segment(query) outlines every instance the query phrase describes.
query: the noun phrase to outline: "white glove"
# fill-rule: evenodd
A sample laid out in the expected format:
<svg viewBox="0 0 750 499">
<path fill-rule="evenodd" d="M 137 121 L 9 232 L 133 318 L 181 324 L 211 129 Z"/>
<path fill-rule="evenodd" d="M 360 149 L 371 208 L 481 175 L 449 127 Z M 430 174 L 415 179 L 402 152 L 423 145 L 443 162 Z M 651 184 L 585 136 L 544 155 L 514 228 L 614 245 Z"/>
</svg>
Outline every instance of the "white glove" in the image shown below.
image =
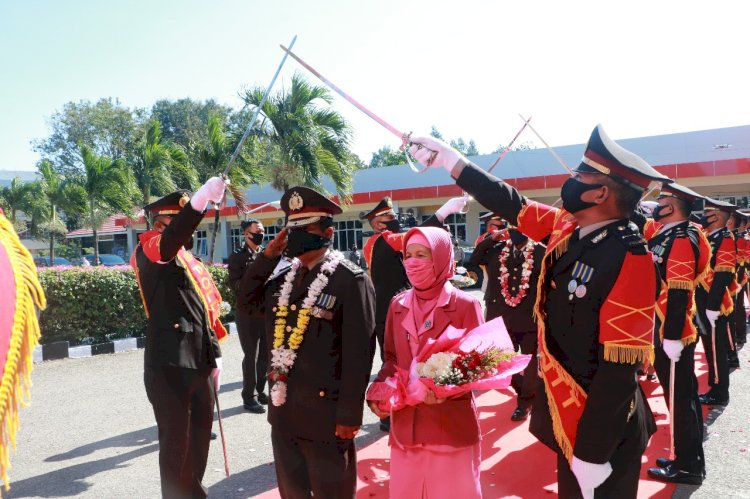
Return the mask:
<svg viewBox="0 0 750 499">
<path fill-rule="evenodd" d="M 678 340 L 664 339 L 662 343 L 663 349 L 668 358 L 675 363 L 679 361 L 682 351 L 684 347 L 682 341 Z"/>
<path fill-rule="evenodd" d="M 649 215 L 653 214 L 653 210 L 658 206 L 658 203 L 654 201 L 640 201 L 640 206 L 643 212 Z"/>
<path fill-rule="evenodd" d="M 468 197 L 463 196 L 461 197 L 452 198 L 449 200 L 437 210 L 435 214 L 439 221 L 442 222 L 449 216 L 453 214 L 459 213 L 465 208 L 468 201 Z"/>
<path fill-rule="evenodd" d="M 211 376 L 213 380 L 216 393 L 219 392 L 221 384 L 221 373 L 222 369 L 223 361 L 222 357 L 217 357 L 215 360 L 217 367 L 213 368 L 211 372 Z"/>
<path fill-rule="evenodd" d="M 222 179 L 218 177 L 212 177 L 203 184 L 192 197 L 190 201 L 192 207 L 199 212 L 203 212 L 206 208 L 209 202 L 219 203 L 222 199 L 226 188 L 226 182 Z"/>
<path fill-rule="evenodd" d="M 591 463 L 581 460 L 574 456 L 571 465 L 571 470 L 577 479 L 584 499 L 594 499 L 594 490 L 606 480 L 612 472 L 612 468 L 609 462 L 602 464 Z"/>
<path fill-rule="evenodd" d="M 444 167 L 450 174 L 453 168 L 460 159 L 466 160 L 462 154 L 448 144 L 441 140 L 430 137 L 413 137 L 411 140 L 413 144 L 409 150 L 410 154 L 422 164 L 429 167 Z"/>
<path fill-rule="evenodd" d="M 713 326 L 716 322 L 720 315 L 720 311 L 710 310 L 706 309 L 706 315 L 711 325 Z"/>
</svg>

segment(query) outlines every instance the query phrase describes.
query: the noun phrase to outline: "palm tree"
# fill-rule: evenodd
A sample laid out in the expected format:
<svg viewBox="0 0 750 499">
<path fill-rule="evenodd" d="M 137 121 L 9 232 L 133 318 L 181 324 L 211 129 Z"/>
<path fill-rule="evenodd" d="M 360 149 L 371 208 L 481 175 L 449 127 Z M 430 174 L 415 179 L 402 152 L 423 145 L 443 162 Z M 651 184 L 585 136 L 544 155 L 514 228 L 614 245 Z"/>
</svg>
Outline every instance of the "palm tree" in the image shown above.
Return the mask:
<svg viewBox="0 0 750 499">
<path fill-rule="evenodd" d="M 329 107 L 332 102 L 332 96 L 326 88 L 309 84 L 300 74 L 294 74 L 289 92 L 283 90 L 267 100 L 261 110 L 267 120 L 259 133 L 274 145 L 277 160 L 269 168 L 269 174 L 274 188 L 284 191 L 297 182 L 323 191 L 322 179 L 325 175 L 332 179 L 341 198 L 346 199 L 351 192 L 353 171 L 358 167 L 349 148 L 351 128 L 341 115 Z M 266 90 L 259 87 L 246 92 L 244 99 L 250 110 L 258 107 Z"/>
<path fill-rule="evenodd" d="M 85 193 L 89 222 L 93 232 L 94 242 L 94 261 L 98 264 L 99 260 L 98 237 L 97 229 L 108 216 L 118 212 L 130 214 L 133 203 L 138 193 L 134 176 L 123 159 L 114 160 L 105 156 L 99 156 L 89 147 L 85 145 L 80 145 L 81 158 L 84 168 L 84 173 L 81 184 Z"/>
<path fill-rule="evenodd" d="M 0 204 L 11 222 L 16 226 L 17 218 L 17 213 L 20 211 L 27 213 L 31 211 L 31 195 L 32 187 L 31 183 L 24 183 L 20 177 L 16 177 L 11 180 L 10 186 L 0 188 Z"/>
<path fill-rule="evenodd" d="M 141 141 L 138 145 L 131 163 L 137 186 L 141 194 L 142 207 L 149 203 L 152 194 L 164 195 L 177 189 L 176 181 L 181 179 L 188 183 L 184 187 L 194 189 L 197 185 L 197 172 L 189 163 L 187 155 L 182 148 L 170 142 L 162 140 L 161 125 L 159 120 L 153 119 L 148 124 Z"/>
<path fill-rule="evenodd" d="M 198 176 L 201 183 L 205 182 L 211 177 L 222 174 L 233 152 L 240 140 L 240 136 L 228 136 L 225 130 L 222 116 L 217 113 L 212 113 L 209 118 L 208 125 L 208 142 L 196 150 Z M 250 184 L 258 182 L 262 173 L 257 164 L 257 154 L 247 154 L 248 150 L 256 147 L 255 141 L 251 138 L 245 144 L 228 175 L 230 182 L 228 188 L 239 208 L 245 208 L 244 191 Z M 219 220 L 219 211 L 215 210 L 214 225 L 209 246 L 209 258 L 213 259 L 213 252 Z"/>
<path fill-rule="evenodd" d="M 58 216 L 58 209 L 62 209 L 67 214 L 84 212 L 86 204 L 83 189 L 57 172 L 49 160 L 42 160 L 38 165 L 38 172 L 41 178 L 33 184 L 34 194 L 34 204 L 32 218 L 34 225 L 49 237 L 49 251 L 50 265 L 54 265 L 54 244 L 56 236 L 64 235 L 67 231 L 67 227 Z"/>
</svg>

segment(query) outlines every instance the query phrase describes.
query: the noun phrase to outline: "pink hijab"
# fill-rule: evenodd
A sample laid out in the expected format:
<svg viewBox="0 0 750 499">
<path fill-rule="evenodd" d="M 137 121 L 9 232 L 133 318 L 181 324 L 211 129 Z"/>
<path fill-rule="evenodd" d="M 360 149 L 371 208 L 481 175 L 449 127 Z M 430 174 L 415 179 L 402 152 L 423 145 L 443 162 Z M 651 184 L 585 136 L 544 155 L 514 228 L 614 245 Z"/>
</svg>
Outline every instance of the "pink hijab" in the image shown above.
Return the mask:
<svg viewBox="0 0 750 499">
<path fill-rule="evenodd" d="M 434 280 L 428 288 L 419 290 L 415 289 L 413 291 L 418 299 L 429 301 L 436 300 L 443 288 L 447 280 L 454 275 L 454 264 L 453 247 L 449 233 L 443 229 L 435 227 L 416 227 L 409 230 L 405 236 L 403 250 L 405 254 L 408 244 L 420 244 L 430 248 L 432 255 L 432 261 L 434 273 Z"/>
</svg>

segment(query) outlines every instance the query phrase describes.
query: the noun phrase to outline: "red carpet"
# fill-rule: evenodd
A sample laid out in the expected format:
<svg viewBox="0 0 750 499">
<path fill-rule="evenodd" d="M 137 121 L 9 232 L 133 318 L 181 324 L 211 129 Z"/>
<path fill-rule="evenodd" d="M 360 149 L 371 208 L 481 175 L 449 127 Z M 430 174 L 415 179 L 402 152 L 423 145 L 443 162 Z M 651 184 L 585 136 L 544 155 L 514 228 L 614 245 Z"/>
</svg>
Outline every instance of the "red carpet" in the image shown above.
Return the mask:
<svg viewBox="0 0 750 499">
<path fill-rule="evenodd" d="M 556 497 L 556 457 L 551 451 L 537 441 L 528 431 L 528 422 L 520 424 L 509 421 L 515 405 L 511 390 L 486 392 L 477 397 L 483 438 L 482 447 L 482 486 L 484 499 L 509 498 L 519 498 L 528 499 Z M 658 429 L 651 439 L 643 460 L 638 498 L 671 498 L 675 486 L 649 480 L 646 476 L 646 469 L 654 464 L 656 457 L 667 457 L 669 449 L 668 414 L 660 385 L 655 381 L 648 381 L 643 378 L 642 384 L 657 422 Z M 386 435 L 373 444 L 358 450 L 358 498 L 388 498 L 389 450 Z M 699 344 L 696 360 L 701 394 L 707 389 L 705 356 Z M 277 489 L 259 496 L 267 499 L 279 497 Z"/>
</svg>

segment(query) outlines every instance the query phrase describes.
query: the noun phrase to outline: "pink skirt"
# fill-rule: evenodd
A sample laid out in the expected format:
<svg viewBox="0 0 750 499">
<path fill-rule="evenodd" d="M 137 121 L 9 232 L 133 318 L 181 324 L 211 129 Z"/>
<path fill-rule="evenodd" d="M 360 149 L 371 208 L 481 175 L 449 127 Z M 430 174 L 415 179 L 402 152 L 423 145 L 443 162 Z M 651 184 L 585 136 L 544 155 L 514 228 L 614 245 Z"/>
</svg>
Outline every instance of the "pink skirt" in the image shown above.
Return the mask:
<svg viewBox="0 0 750 499">
<path fill-rule="evenodd" d="M 481 450 L 479 443 L 471 446 L 448 451 L 443 450 L 444 446 L 439 446 L 442 450 L 431 450 L 427 447 L 416 447 L 402 448 L 397 445 L 391 446 L 390 478 L 390 499 L 482 499 L 480 480 Z"/>
</svg>

